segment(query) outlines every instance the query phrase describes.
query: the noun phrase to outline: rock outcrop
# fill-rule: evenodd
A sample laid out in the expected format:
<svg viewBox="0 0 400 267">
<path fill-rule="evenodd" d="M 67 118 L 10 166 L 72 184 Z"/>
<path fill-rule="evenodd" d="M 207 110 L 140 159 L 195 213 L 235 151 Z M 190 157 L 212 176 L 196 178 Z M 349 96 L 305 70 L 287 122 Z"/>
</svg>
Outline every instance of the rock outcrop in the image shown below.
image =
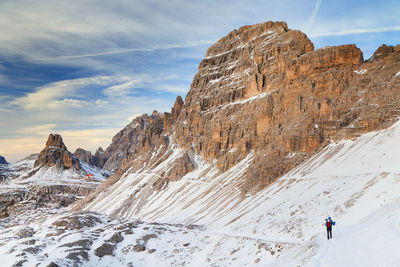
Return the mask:
<svg viewBox="0 0 400 267">
<path fill-rule="evenodd" d="M 63 169 L 68 169 L 72 168 L 79 169 L 81 168 L 79 162 L 67 149 L 63 141 L 61 136 L 57 134 L 50 134 L 45 147 L 39 154 L 37 159 L 34 164 L 34 167 L 42 166 L 46 166 L 50 167 L 55 165 L 56 166 Z"/>
<path fill-rule="evenodd" d="M 113 137 L 111 145 L 104 151 L 100 148 L 96 152 L 94 161 L 99 164 L 97 166 L 101 167 L 105 170 L 113 172 L 117 171 L 122 166 L 123 162 L 129 158 L 132 155 L 140 153 L 144 151 L 149 151 L 151 147 L 160 143 L 160 135 L 164 132 L 165 116 L 162 114 L 155 111 L 149 116 L 145 114 L 136 118 L 117 134 Z M 162 143 L 166 142 L 163 139 Z"/>
<path fill-rule="evenodd" d="M 73 155 L 81 161 L 85 162 L 91 165 L 95 165 L 94 162 L 95 162 L 94 157 L 90 151 L 87 151 L 81 148 L 77 148 Z"/>
<path fill-rule="evenodd" d="M 4 157 L 2 156 L 0 156 L 0 164 L 8 164 L 8 163 Z"/>
<path fill-rule="evenodd" d="M 366 61 L 369 62 L 369 63 L 380 60 L 395 53 L 399 53 L 400 51 L 400 45 L 397 45 L 396 47 L 385 45 L 387 44 L 384 44 L 378 48 L 377 51 L 374 52 L 373 56 L 369 59 Z"/>
<path fill-rule="evenodd" d="M 102 147 L 99 147 L 96 151 L 93 160 L 94 165 L 100 168 L 104 168 L 103 167 L 108 158 L 108 156 L 105 151 L 104 151 Z"/>
</svg>

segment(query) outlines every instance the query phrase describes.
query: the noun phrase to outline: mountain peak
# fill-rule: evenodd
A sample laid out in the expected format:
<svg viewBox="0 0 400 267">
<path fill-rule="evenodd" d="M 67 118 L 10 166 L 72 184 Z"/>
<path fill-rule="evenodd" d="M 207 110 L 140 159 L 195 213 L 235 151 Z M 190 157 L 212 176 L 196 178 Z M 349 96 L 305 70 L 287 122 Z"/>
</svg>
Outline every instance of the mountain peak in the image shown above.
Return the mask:
<svg viewBox="0 0 400 267">
<path fill-rule="evenodd" d="M 50 134 L 46 143 L 46 147 L 44 148 L 55 147 L 63 150 L 67 150 L 67 149 L 63 141 L 62 137 L 58 134 Z"/>
<path fill-rule="evenodd" d="M 8 163 L 4 157 L 2 156 L 0 156 L 0 164 L 8 164 Z"/>
<path fill-rule="evenodd" d="M 68 150 L 63 141 L 61 136 L 58 134 L 50 134 L 46 143 L 45 147 L 39 154 L 37 159 L 34 164 L 34 167 L 41 166 L 46 166 L 50 167 L 54 165 L 64 169 L 71 169 L 69 168 L 81 169 L 79 162 Z"/>
</svg>

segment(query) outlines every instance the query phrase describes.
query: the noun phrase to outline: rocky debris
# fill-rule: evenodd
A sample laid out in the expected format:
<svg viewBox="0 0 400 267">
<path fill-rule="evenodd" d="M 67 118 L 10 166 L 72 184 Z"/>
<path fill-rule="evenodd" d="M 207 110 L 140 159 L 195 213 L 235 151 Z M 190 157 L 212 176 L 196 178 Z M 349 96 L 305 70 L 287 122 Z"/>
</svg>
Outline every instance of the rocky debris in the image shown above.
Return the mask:
<svg viewBox="0 0 400 267">
<path fill-rule="evenodd" d="M 142 252 L 146 250 L 146 247 L 145 246 L 140 244 L 137 244 L 133 246 L 132 249 L 133 251 L 138 252 Z"/>
<path fill-rule="evenodd" d="M 8 166 L 0 165 L 0 183 L 6 182 L 9 176 L 8 173 L 9 175 L 9 169 L 6 167 Z"/>
<path fill-rule="evenodd" d="M 58 207 L 65 207 L 70 205 L 78 198 L 88 195 L 95 187 L 88 187 L 77 185 L 65 185 L 60 184 L 52 185 L 47 185 L 31 184 L 24 188 L 17 189 L 10 191 L 0 192 L 0 218 L 6 218 L 10 216 L 16 216 L 28 210 L 47 207 L 47 206 Z"/>
<path fill-rule="evenodd" d="M 0 156 L 0 164 L 9 164 L 3 156 Z"/>
<path fill-rule="evenodd" d="M 114 234 L 113 235 L 110 239 L 106 240 L 108 242 L 112 243 L 116 244 L 114 243 L 119 243 L 123 241 L 124 239 L 121 233 L 122 232 L 118 232 Z"/>
<path fill-rule="evenodd" d="M 148 234 L 144 235 L 141 239 L 143 240 L 144 244 L 147 244 L 148 241 L 153 238 L 157 238 L 157 235 L 153 234 Z"/>
<path fill-rule="evenodd" d="M 79 162 L 67 149 L 63 141 L 61 136 L 57 134 L 50 134 L 45 147 L 39 154 L 37 159 L 34 164 L 34 167 L 45 166 L 51 167 L 52 166 L 56 166 L 63 169 L 68 169 L 72 168 L 77 169 L 81 169 Z"/>
<path fill-rule="evenodd" d="M 39 213 L 34 215 L 35 219 L 23 224 L 17 221 L 0 229 L 0 250 L 8 252 L 4 259 L 5 261 L 17 264 L 28 260 L 31 266 L 57 266 L 108 265 L 116 262 L 120 265 L 129 266 L 135 253 L 142 253 L 147 250 L 156 259 L 171 257 L 173 252 L 165 253 L 153 246 L 159 242 L 149 243 L 150 239 L 161 240 L 160 244 L 165 243 L 171 244 L 171 247 L 187 247 L 191 249 L 189 244 L 179 241 L 185 231 L 185 238 L 188 234 L 189 229 L 183 226 L 162 224 L 148 224 L 140 222 L 113 218 L 94 213 L 73 213 L 67 212 L 63 214 L 44 215 Z M 200 234 L 199 230 L 189 230 L 192 238 Z M 136 229 L 134 233 L 126 234 L 132 227 Z M 158 235 L 154 234 L 157 227 Z"/>
<path fill-rule="evenodd" d="M 72 214 L 74 215 L 66 216 L 57 221 L 53 222 L 53 225 L 67 230 L 80 230 L 86 228 L 91 228 L 101 223 L 101 220 L 96 215 L 92 214 Z"/>
<path fill-rule="evenodd" d="M 116 246 L 108 243 L 104 243 L 99 247 L 95 249 L 95 255 L 101 258 L 102 257 L 108 255 L 113 256 L 116 248 Z"/>
<path fill-rule="evenodd" d="M 35 234 L 35 231 L 31 228 L 26 228 L 22 229 L 15 234 L 20 238 L 24 238 L 31 237 Z"/>
</svg>

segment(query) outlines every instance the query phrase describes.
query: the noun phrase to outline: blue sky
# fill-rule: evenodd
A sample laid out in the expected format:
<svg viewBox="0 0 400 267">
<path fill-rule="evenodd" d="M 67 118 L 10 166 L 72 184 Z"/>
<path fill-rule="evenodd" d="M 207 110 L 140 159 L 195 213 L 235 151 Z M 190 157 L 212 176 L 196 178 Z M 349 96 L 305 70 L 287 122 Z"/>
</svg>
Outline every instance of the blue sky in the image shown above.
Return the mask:
<svg viewBox="0 0 400 267">
<path fill-rule="evenodd" d="M 177 95 L 185 96 L 200 62 L 209 46 L 232 30 L 241 26 L 268 21 L 286 21 L 290 29 L 299 29 L 306 33 L 317 48 L 328 46 L 354 43 L 361 48 L 366 59 L 383 43 L 393 45 L 400 44 L 400 1 L 285 1 L 225 1 L 99 0 L 95 1 L 81 0 L 58 1 L 48 0 L 1 0 L 0 5 L 0 133 L 0 154 L 10 161 L 14 161 L 24 156 L 41 150 L 49 133 L 60 133 L 71 152 L 80 146 L 93 152 L 100 146 L 107 147 L 112 137 L 135 116 L 154 111 L 169 111 Z"/>
</svg>

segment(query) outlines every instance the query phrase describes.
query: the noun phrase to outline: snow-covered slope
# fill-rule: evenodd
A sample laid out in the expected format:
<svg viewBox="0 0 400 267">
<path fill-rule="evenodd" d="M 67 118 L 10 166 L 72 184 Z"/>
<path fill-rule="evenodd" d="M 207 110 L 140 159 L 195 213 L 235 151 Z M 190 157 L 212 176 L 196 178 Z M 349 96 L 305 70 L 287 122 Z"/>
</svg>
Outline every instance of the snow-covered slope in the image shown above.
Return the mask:
<svg viewBox="0 0 400 267">
<path fill-rule="evenodd" d="M 397 161 L 400 157 L 400 122 L 387 129 L 365 134 L 354 140 L 345 140 L 331 144 L 308 161 L 294 169 L 264 190 L 253 196 L 241 196 L 239 190 L 240 182 L 237 178 L 247 169 L 252 158 L 251 154 L 227 172 L 221 174 L 212 163 L 206 164 L 197 156 L 197 168 L 177 182 L 170 182 L 165 189 L 158 191 L 152 189 L 152 185 L 158 178 L 158 169 L 166 169 L 182 151 L 178 149 L 163 163 L 152 168 L 125 175 L 103 195 L 85 207 L 85 209 L 113 215 L 121 215 L 127 218 L 162 222 L 204 225 L 209 233 L 220 237 L 218 241 L 210 245 L 210 265 L 214 254 L 225 248 L 225 253 L 237 245 L 241 255 L 248 250 L 247 263 L 252 266 L 255 262 L 274 265 L 280 262 L 282 266 L 302 264 L 329 266 L 354 266 L 354 263 L 374 262 L 378 259 L 391 258 L 382 265 L 389 266 L 394 262 L 399 262 L 400 256 L 395 255 L 394 241 L 400 240 L 398 233 L 400 229 L 399 206 L 400 190 L 400 165 Z M 249 247 L 259 246 L 261 241 L 284 247 L 274 257 L 281 255 L 278 262 L 273 262 L 263 253 L 259 255 Z M 327 243 L 323 221 L 328 216 L 334 217 L 338 225 L 334 229 L 334 239 Z M 337 253 L 346 253 L 353 246 L 355 252 L 364 258 L 358 262 L 358 257 L 344 256 L 339 260 Z M 231 265 L 240 265 L 232 257 L 228 257 Z M 232 246 L 233 240 L 228 238 L 236 239 L 236 244 Z M 375 240 L 378 235 L 384 239 Z M 290 251 L 290 247 L 295 247 L 295 251 Z M 380 249 L 376 250 L 377 243 Z"/>
<path fill-rule="evenodd" d="M 108 173 L 95 167 L 88 166 L 87 164 L 82 164 L 82 169 L 64 169 L 57 166 L 40 166 L 34 167 L 34 163 L 37 158 L 37 154 L 28 157 L 16 163 L 7 166 L 1 174 L 6 178 L 0 180 L 0 218 L 24 216 L 22 213 L 31 210 L 48 207 L 53 208 L 66 206 L 78 199 L 82 199 L 99 185 L 104 180 Z M 86 176 L 89 172 L 92 176 Z M 0 226 L 3 224 L 0 220 Z"/>
</svg>

